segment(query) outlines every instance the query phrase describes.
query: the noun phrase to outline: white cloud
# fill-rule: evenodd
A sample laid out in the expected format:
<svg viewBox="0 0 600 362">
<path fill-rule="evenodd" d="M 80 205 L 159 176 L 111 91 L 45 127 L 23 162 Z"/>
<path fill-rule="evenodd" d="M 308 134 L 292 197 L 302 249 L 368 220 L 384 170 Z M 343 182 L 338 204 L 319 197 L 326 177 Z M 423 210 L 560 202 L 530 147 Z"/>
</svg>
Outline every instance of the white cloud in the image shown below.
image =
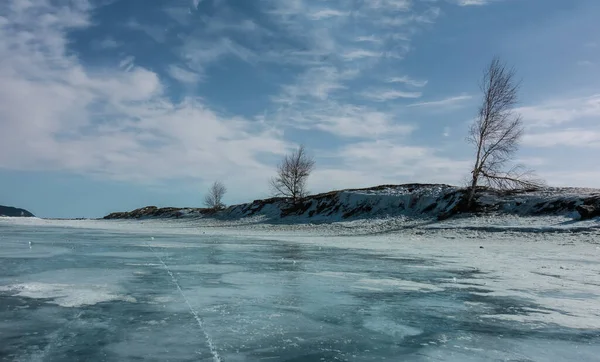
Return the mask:
<svg viewBox="0 0 600 362">
<path fill-rule="evenodd" d="M 382 24 L 389 26 L 396 27 L 406 25 L 412 22 L 415 19 L 411 16 L 406 16 L 402 17 L 396 16 L 386 16 L 388 17 L 383 17 L 381 20 Z"/>
<path fill-rule="evenodd" d="M 0 88 L 1 132 L 0 137 L 0 168 L 61 170 L 122 180 L 149 182 L 171 179 L 209 180 L 244 174 L 244 178 L 229 177 L 241 187 L 248 184 L 261 188 L 272 167 L 263 163 L 263 156 L 278 157 L 291 146 L 285 140 L 282 129 L 320 130 L 345 139 L 335 156 L 345 167 L 321 168 L 315 175 L 355 177 L 371 184 L 381 180 L 396 182 L 436 178 L 449 183 L 462 165 L 439 156 L 437 150 L 407 145 L 403 137 L 414 131 L 415 125 L 401 122 L 394 112 L 356 104 L 340 95 L 341 90 L 359 94 L 362 88 L 353 89 L 352 81 L 387 58 L 399 57 L 410 49 L 409 43 L 419 24 L 433 21 L 439 14 L 438 8 L 411 15 L 413 2 L 405 0 L 377 0 L 369 2 L 357 13 L 351 3 L 342 2 L 329 9 L 315 8 L 301 0 L 287 1 L 274 0 L 267 14 L 279 27 L 270 33 L 250 20 L 231 23 L 212 21 L 206 25 L 208 36 L 192 32 L 167 39 L 182 42 L 170 45 L 180 52 L 182 62 L 165 67 L 170 77 L 185 83 L 199 82 L 207 68 L 229 56 L 251 63 L 278 62 L 300 68 L 299 75 L 274 97 L 273 109 L 266 109 L 262 121 L 214 112 L 200 99 L 190 97 L 176 103 L 165 93 L 168 89 L 156 72 L 140 66 L 133 57 L 124 59 L 120 67 L 87 68 L 68 47 L 68 28 L 89 26 L 89 5 L 57 9 L 41 1 L 24 10 L 13 10 L 0 25 L 0 73 L 4 77 Z M 169 34 L 168 28 L 131 21 L 128 26 L 145 33 L 158 42 L 165 43 Z M 392 30 L 374 20 L 385 16 L 409 16 L 412 24 L 399 24 Z M 421 93 L 385 89 L 377 95 L 378 99 L 415 98 Z M 255 37 L 268 36 L 269 42 L 240 42 L 235 35 L 223 34 L 224 30 Z M 428 83 L 405 76 L 390 81 L 412 87 L 423 87 Z M 269 47 L 276 31 L 286 31 L 286 40 L 282 47 Z M 43 14 L 55 14 L 59 21 L 47 22 Z M 380 141 L 351 144 L 352 139 Z M 357 23 L 349 24 L 343 19 L 347 14 Z M 181 11 L 171 12 L 181 23 Z M 192 0 L 191 5 L 195 9 L 200 2 Z"/>
<path fill-rule="evenodd" d="M 202 80 L 202 76 L 195 72 L 188 70 L 176 65 L 170 65 L 167 69 L 168 74 L 174 79 L 182 83 L 193 84 L 198 82 Z"/>
<path fill-rule="evenodd" d="M 416 128 L 412 125 L 398 122 L 393 114 L 378 111 L 368 107 L 345 104 L 341 104 L 335 101 L 330 100 L 318 102 L 311 107 L 300 104 L 295 107 L 284 108 L 271 116 L 279 124 L 283 124 L 289 127 L 310 130 L 321 130 L 341 138 L 361 138 L 366 139 L 396 137 L 409 134 Z"/>
<path fill-rule="evenodd" d="M 396 184 L 426 181 L 436 183 L 461 184 L 471 165 L 471 160 L 458 160 L 444 157 L 441 151 L 430 148 L 403 144 L 395 140 L 382 140 L 364 141 L 341 147 L 334 154 L 326 156 L 329 161 L 335 160 L 339 165 L 325 169 L 318 168 L 311 177 L 310 184 L 311 189 L 315 191 L 326 191 L 331 190 L 331 185 L 335 184 L 338 188 L 353 188 L 366 187 L 378 184 Z"/>
<path fill-rule="evenodd" d="M 334 113 L 313 115 L 313 127 L 333 134 L 342 137 L 369 138 L 389 137 L 395 135 L 405 135 L 410 133 L 414 130 L 414 126 L 403 124 L 398 124 L 387 114 L 371 110 L 361 107 L 341 107 Z"/>
<path fill-rule="evenodd" d="M 407 98 L 412 99 L 421 97 L 422 93 L 420 92 L 408 92 L 389 89 L 384 89 L 382 90 L 374 90 L 363 92 L 362 95 L 364 97 L 375 101 L 384 102 L 389 100 L 393 100 L 401 98 Z"/>
<path fill-rule="evenodd" d="M 434 22 L 440 15 L 441 13 L 441 9 L 437 7 L 431 7 L 423 13 L 418 15 L 416 15 L 412 18 L 418 23 L 423 23 L 430 24 Z"/>
<path fill-rule="evenodd" d="M 457 5 L 462 6 L 474 6 L 472 5 L 478 6 L 487 4 L 491 1 L 489 0 L 456 0 Z"/>
<path fill-rule="evenodd" d="M 543 154 L 549 161 L 535 166 L 539 176 L 545 178 L 551 185 L 568 186 L 597 187 L 597 172 L 588 170 L 595 168 L 596 164 L 593 154 L 600 149 L 600 131 L 597 122 L 600 116 L 600 94 L 583 97 L 556 99 L 544 102 L 538 105 L 522 107 L 515 110 L 522 115 L 526 130 L 522 140 L 524 154 L 538 157 Z"/>
<path fill-rule="evenodd" d="M 399 27 L 414 24 L 431 24 L 438 18 L 441 13 L 441 9 L 437 7 L 430 7 L 422 13 L 413 13 L 408 15 L 400 16 L 385 16 L 380 19 L 381 24 L 390 27 Z M 414 28 L 409 31 L 414 32 L 417 30 Z"/>
<path fill-rule="evenodd" d="M 380 38 L 374 35 L 371 35 L 367 36 L 360 36 L 356 38 L 356 41 L 359 42 L 364 42 L 381 43 L 383 40 Z"/>
<path fill-rule="evenodd" d="M 564 146 L 580 148 L 600 148 L 600 131 L 591 129 L 573 128 L 568 128 L 559 130 L 539 133 L 528 133 L 523 136 L 523 144 L 527 146 L 540 148 L 549 147 L 564 147 Z"/>
<path fill-rule="evenodd" d="M 469 95 L 463 94 L 464 95 L 455 96 L 436 101 L 432 101 L 410 104 L 409 107 L 416 107 L 437 108 L 445 108 L 456 107 L 464 102 L 472 99 L 473 97 Z"/>
<path fill-rule="evenodd" d="M 491 4 L 495 2 L 506 1 L 504 0 L 447 0 L 453 2 L 460 6 L 481 6 Z"/>
<path fill-rule="evenodd" d="M 341 168 L 330 167 L 326 169 L 318 168 L 311 175 L 309 182 L 310 191 L 315 193 L 332 191 L 332 185 L 336 185 L 336 189 L 342 189 L 368 187 L 380 184 L 398 183 L 398 180 L 391 177 L 386 177 L 385 173 L 377 174 L 370 174 L 364 171 L 354 167 L 352 168 L 345 166 Z"/>
<path fill-rule="evenodd" d="M 375 0 L 358 4 L 350 2 L 327 2 L 328 10 L 323 14 L 314 2 L 300 0 L 288 1 L 266 0 L 271 6 L 267 12 L 285 29 L 286 33 L 306 49 L 278 52 L 279 59 L 273 54 L 261 53 L 261 59 L 272 59 L 304 67 L 301 75 L 282 88 L 280 94 L 272 97 L 275 104 L 267 118 L 278 124 L 309 130 L 321 130 L 342 138 L 363 138 L 367 139 L 395 137 L 413 132 L 413 124 L 399 123 L 395 112 L 364 106 L 365 99 L 382 102 L 402 98 L 419 98 L 422 92 L 392 88 L 389 83 L 401 83 L 408 87 L 424 87 L 428 82 L 407 77 L 397 77 L 387 84 L 368 84 L 367 89 L 361 80 L 368 78 L 370 70 L 377 70 L 379 64 L 393 58 L 397 63 L 410 49 L 410 39 L 424 22 L 433 20 L 440 13 L 438 8 L 416 3 L 419 9 L 413 10 L 413 1 L 403 0 Z M 408 20 L 391 27 L 383 22 L 383 18 Z M 314 22 L 315 13 L 320 18 L 326 16 L 337 16 L 334 21 Z M 356 95 L 363 99 L 356 100 Z"/>
<path fill-rule="evenodd" d="M 303 102 L 303 98 L 314 98 L 322 100 L 328 99 L 331 94 L 346 87 L 341 83 L 345 80 L 352 79 L 357 73 L 350 71 L 340 73 L 335 67 L 327 66 L 309 68 L 298 76 L 294 84 L 283 86 L 282 93 L 272 99 L 276 102 L 281 103 L 293 104 L 297 102 Z"/>
<path fill-rule="evenodd" d="M 389 9 L 403 11 L 407 11 L 411 9 L 412 4 L 412 0 L 371 0 L 366 3 L 369 7 L 376 9 Z"/>
<path fill-rule="evenodd" d="M 378 52 L 364 49 L 351 49 L 353 50 L 348 50 L 342 54 L 343 59 L 350 60 L 350 61 L 365 58 L 377 58 L 382 56 L 386 53 L 382 52 Z"/>
<path fill-rule="evenodd" d="M 112 38 L 108 37 L 94 44 L 99 49 L 113 49 L 117 48 L 121 46 L 121 43 L 118 42 Z"/>
<path fill-rule="evenodd" d="M 253 51 L 226 37 L 217 38 L 211 37 L 211 40 L 197 38 L 190 36 L 185 42 L 181 50 L 181 54 L 184 60 L 190 68 L 198 72 L 203 73 L 207 67 L 220 60 L 225 57 L 231 56 L 237 58 L 246 62 L 250 62 L 256 59 L 257 55 Z"/>
<path fill-rule="evenodd" d="M 338 156 L 343 159 L 343 163 L 356 170 L 361 170 L 364 174 L 377 175 L 385 175 L 386 179 L 393 183 L 416 181 L 426 179 L 432 182 L 452 183 L 457 184 L 466 175 L 471 164 L 471 160 L 461 160 L 451 159 L 438 155 L 439 151 L 426 147 L 399 144 L 391 140 L 367 141 L 350 145 L 341 149 Z"/>
<path fill-rule="evenodd" d="M 407 76 L 403 76 L 401 77 L 393 77 L 388 79 L 387 82 L 390 83 L 402 83 L 410 86 L 417 87 L 423 87 L 427 85 L 429 81 L 425 80 L 416 80 L 411 78 Z"/>
<path fill-rule="evenodd" d="M 533 127 L 545 127 L 567 123 L 583 119 L 595 118 L 600 117 L 600 93 L 592 96 L 566 99 L 560 99 L 549 101 L 539 105 L 520 107 L 515 110 L 521 114 L 526 125 Z"/>
<path fill-rule="evenodd" d="M 218 114 L 204 105 L 200 99 L 187 98 L 180 102 L 173 102 L 164 93 L 164 87 L 158 75 L 151 70 L 133 65 L 133 59 L 126 59 L 121 68 L 86 68 L 68 49 L 67 32 L 70 28 L 87 26 L 89 7 L 83 1 L 73 2 L 70 8 L 56 8 L 44 1 L 29 4 L 25 7 L 16 6 L 21 2 L 12 0 L 10 6 L 3 8 L 7 21 L 0 23 L 0 71 L 3 79 L 0 89 L 0 126 L 0 168 L 25 170 L 57 170 L 108 178 L 146 183 L 174 179 L 209 180 L 244 173 L 243 184 L 249 183 L 261 188 L 271 167 L 260 162 L 262 155 L 281 155 L 288 147 L 280 131 L 250 119 Z"/>
<path fill-rule="evenodd" d="M 346 12 L 335 9 L 321 9 L 311 13 L 308 15 L 310 19 L 317 20 L 328 19 L 334 17 L 344 17 L 349 15 L 349 12 Z"/>
<path fill-rule="evenodd" d="M 273 53 L 279 53 L 279 59 L 287 63 L 302 64 L 309 66 L 321 63 L 336 64 L 341 70 L 349 66 L 358 67 L 361 71 L 373 67 L 380 61 L 386 59 L 402 59 L 410 49 L 410 41 L 424 22 L 432 22 L 439 14 L 439 9 L 431 6 L 421 6 L 418 11 L 412 9 L 413 0 L 372 0 L 358 3 L 348 2 L 328 2 L 325 9 L 317 2 L 302 0 L 285 1 L 271 0 L 263 0 L 267 6 L 266 13 L 271 16 L 276 23 L 284 28 L 286 33 L 305 49 L 301 50 L 270 50 L 261 53 L 261 59 L 276 59 Z M 392 30 L 384 19 L 388 19 L 396 24 Z M 327 18 L 328 21 L 317 22 L 313 20 Z M 362 43 L 360 48 L 353 44 Z M 408 20 L 399 22 L 398 18 Z M 333 21 L 332 17 L 340 18 Z M 343 59 L 343 64 L 337 63 Z"/>
</svg>

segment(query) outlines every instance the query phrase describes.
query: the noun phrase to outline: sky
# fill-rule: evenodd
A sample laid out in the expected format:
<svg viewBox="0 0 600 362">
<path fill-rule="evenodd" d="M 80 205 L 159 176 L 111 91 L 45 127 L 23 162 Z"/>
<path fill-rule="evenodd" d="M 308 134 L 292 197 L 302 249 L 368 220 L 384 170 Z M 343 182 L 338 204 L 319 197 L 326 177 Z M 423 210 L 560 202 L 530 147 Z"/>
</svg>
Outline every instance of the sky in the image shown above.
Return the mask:
<svg viewBox="0 0 600 362">
<path fill-rule="evenodd" d="M 532 169 L 551 186 L 600 187 L 600 31 L 600 0 L 104 0 L 1 0 L 0 5 L 0 204 L 22 207 L 41 217 L 94 217 L 148 205 L 201 207 L 205 191 L 213 181 L 220 180 L 229 188 L 224 201 L 230 205 L 270 196 L 269 182 L 281 157 L 302 143 L 317 162 L 308 184 L 311 193 L 336 189 L 417 182 L 463 185 L 473 164 L 474 150 L 465 140 L 481 99 L 478 83 L 484 68 L 496 55 L 515 68 L 522 83 L 518 108 L 526 130 L 516 161 Z"/>
</svg>

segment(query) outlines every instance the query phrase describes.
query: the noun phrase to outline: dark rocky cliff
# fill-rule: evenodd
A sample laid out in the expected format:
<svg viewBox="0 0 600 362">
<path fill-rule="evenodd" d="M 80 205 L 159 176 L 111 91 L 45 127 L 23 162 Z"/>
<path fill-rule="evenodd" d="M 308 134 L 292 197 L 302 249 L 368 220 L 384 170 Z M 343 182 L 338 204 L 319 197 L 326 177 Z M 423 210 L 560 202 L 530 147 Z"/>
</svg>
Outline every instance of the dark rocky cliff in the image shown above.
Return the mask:
<svg viewBox="0 0 600 362">
<path fill-rule="evenodd" d="M 34 217 L 34 215 L 30 212 L 24 209 L 0 205 L 0 216 L 11 217 Z"/>
</svg>

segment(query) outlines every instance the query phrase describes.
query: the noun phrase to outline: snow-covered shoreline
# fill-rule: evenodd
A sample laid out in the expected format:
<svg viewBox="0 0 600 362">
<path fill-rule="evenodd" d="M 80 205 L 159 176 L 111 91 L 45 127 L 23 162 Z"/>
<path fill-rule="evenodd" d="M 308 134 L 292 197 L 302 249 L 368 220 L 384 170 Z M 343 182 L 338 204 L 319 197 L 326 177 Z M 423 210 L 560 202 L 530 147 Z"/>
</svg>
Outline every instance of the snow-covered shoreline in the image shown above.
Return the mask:
<svg viewBox="0 0 600 362">
<path fill-rule="evenodd" d="M 566 220 L 578 220 L 582 218 L 582 206 L 588 217 L 600 216 L 600 189 L 559 188 L 547 188 L 539 190 L 527 190 L 503 192 L 486 189 L 479 190 L 472 209 L 465 213 L 464 204 L 467 189 L 448 185 L 408 184 L 406 185 L 386 185 L 363 189 L 345 190 L 310 196 L 293 205 L 286 200 L 278 198 L 259 200 L 243 204 L 231 206 L 221 211 L 215 212 L 206 209 L 188 208 L 159 208 L 152 206 L 142 208 L 127 212 L 118 212 L 107 215 L 104 219 L 211 219 L 216 221 L 246 224 L 257 223 L 282 224 L 331 224 L 343 221 L 393 219 L 411 219 L 416 223 L 431 219 L 442 220 L 451 217 L 476 217 L 517 216 L 521 217 L 542 216 L 562 217 Z"/>
<path fill-rule="evenodd" d="M 524 216 L 495 213 L 479 215 L 464 215 L 444 220 L 433 218 L 413 218 L 402 216 L 359 219 L 324 223 L 320 222 L 274 222 L 261 215 L 237 219 L 197 218 L 157 218 L 104 220 L 100 219 L 54 219 L 7 217 L 0 217 L 0 226 L 4 223 L 13 225 L 81 228 L 111 230 L 117 232 L 133 232 L 151 235 L 155 230 L 160 233 L 183 234 L 199 234 L 226 233 L 247 235 L 265 233 L 287 234 L 306 233 L 313 235 L 344 236 L 360 235 L 364 236 L 400 233 L 407 234 L 431 234 L 456 231 L 467 233 L 479 232 L 496 233 L 512 232 L 519 233 L 554 234 L 589 233 L 600 233 L 600 218 L 580 220 L 569 215 Z"/>
</svg>

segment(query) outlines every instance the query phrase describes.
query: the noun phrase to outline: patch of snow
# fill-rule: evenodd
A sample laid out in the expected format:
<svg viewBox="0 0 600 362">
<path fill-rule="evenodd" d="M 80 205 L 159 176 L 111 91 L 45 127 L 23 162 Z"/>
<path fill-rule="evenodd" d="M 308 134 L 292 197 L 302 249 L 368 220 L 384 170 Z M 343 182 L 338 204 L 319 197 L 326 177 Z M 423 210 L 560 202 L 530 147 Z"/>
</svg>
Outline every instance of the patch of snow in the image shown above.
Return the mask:
<svg viewBox="0 0 600 362">
<path fill-rule="evenodd" d="M 437 292 L 445 290 L 440 287 L 434 285 L 399 279 L 373 279 L 365 278 L 359 280 L 355 286 L 355 287 L 360 288 L 367 287 L 371 290 L 379 288 L 380 290 L 391 289 L 400 289 L 410 291 L 433 292 Z"/>
<path fill-rule="evenodd" d="M 118 300 L 135 303 L 137 301 L 133 297 L 116 294 L 107 289 L 105 286 L 81 286 L 66 284 L 39 283 L 33 282 L 29 283 L 14 284 L 7 286 L 0 286 L 0 291 L 9 293 L 18 296 L 37 299 L 52 299 L 51 303 L 66 307 L 78 307 L 88 305 L 93 305 L 98 303 Z"/>
</svg>

